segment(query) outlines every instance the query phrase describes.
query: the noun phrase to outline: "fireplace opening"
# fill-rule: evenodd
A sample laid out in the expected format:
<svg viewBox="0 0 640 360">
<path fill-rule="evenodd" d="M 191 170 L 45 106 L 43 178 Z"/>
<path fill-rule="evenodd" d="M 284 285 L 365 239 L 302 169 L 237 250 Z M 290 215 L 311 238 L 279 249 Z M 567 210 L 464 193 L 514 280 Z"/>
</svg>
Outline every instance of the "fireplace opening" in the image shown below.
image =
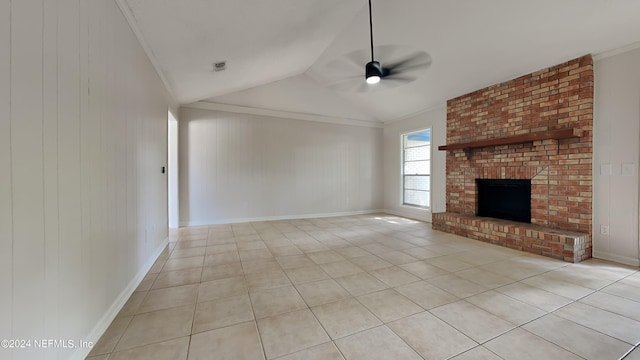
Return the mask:
<svg viewBox="0 0 640 360">
<path fill-rule="evenodd" d="M 496 218 L 521 222 L 531 223 L 531 180 L 495 179 L 476 179 L 477 189 L 477 216 Z"/>
</svg>

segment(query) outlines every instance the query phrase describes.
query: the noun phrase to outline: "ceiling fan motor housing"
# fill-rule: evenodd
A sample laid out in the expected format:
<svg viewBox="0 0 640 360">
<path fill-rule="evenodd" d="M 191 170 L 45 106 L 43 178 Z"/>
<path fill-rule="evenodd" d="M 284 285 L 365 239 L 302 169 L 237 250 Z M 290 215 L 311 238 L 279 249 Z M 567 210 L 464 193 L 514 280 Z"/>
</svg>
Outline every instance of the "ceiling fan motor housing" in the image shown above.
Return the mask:
<svg viewBox="0 0 640 360">
<path fill-rule="evenodd" d="M 365 78 L 367 78 L 375 76 L 382 78 L 383 76 L 383 71 L 379 62 L 377 61 L 372 61 L 368 63 L 367 62 L 365 69 Z"/>
</svg>

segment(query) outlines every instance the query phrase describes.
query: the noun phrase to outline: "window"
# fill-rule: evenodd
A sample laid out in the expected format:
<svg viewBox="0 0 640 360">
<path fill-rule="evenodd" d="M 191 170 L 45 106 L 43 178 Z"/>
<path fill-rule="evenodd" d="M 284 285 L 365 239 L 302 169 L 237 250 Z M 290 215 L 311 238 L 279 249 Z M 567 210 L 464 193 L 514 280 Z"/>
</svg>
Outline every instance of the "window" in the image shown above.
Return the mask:
<svg viewBox="0 0 640 360">
<path fill-rule="evenodd" d="M 426 129 L 402 135 L 403 156 L 402 160 L 403 164 L 402 170 L 403 184 L 403 205 L 415 206 L 428 209 L 430 206 L 430 170 L 431 140 L 431 129 Z"/>
</svg>

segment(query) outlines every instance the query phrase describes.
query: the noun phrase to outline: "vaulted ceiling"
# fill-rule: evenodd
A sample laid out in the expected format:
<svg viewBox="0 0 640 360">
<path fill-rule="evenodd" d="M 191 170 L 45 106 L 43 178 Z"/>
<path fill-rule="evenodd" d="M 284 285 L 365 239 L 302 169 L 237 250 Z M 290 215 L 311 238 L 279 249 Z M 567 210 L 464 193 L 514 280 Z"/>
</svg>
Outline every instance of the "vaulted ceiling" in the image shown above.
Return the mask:
<svg viewBox="0 0 640 360">
<path fill-rule="evenodd" d="M 384 86 L 358 91 L 333 86 L 342 78 L 364 78 L 365 58 L 360 66 L 349 61 L 356 52 L 367 55 L 369 44 L 367 0 L 119 0 L 178 103 L 185 104 L 200 101 L 377 122 L 391 121 L 443 104 L 447 99 L 590 53 L 598 54 L 640 42 L 640 1 L 634 0 L 372 0 L 375 47 L 394 46 L 397 54 L 379 53 L 380 61 L 423 50 L 431 57 L 431 66 L 417 74 L 419 79 L 405 85 L 389 88 Z M 213 72 L 213 62 L 227 61 L 227 70 Z"/>
</svg>

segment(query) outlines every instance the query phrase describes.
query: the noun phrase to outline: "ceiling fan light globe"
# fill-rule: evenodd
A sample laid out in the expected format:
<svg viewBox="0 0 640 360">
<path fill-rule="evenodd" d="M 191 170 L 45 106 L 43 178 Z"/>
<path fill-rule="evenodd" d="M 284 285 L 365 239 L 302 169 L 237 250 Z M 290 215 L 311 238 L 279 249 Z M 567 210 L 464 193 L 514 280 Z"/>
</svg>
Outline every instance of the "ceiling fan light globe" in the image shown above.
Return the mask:
<svg viewBox="0 0 640 360">
<path fill-rule="evenodd" d="M 370 76 L 366 78 L 366 80 L 367 84 L 372 85 L 379 83 L 381 79 L 379 76 L 377 76 L 373 75 L 375 76 Z"/>
</svg>

